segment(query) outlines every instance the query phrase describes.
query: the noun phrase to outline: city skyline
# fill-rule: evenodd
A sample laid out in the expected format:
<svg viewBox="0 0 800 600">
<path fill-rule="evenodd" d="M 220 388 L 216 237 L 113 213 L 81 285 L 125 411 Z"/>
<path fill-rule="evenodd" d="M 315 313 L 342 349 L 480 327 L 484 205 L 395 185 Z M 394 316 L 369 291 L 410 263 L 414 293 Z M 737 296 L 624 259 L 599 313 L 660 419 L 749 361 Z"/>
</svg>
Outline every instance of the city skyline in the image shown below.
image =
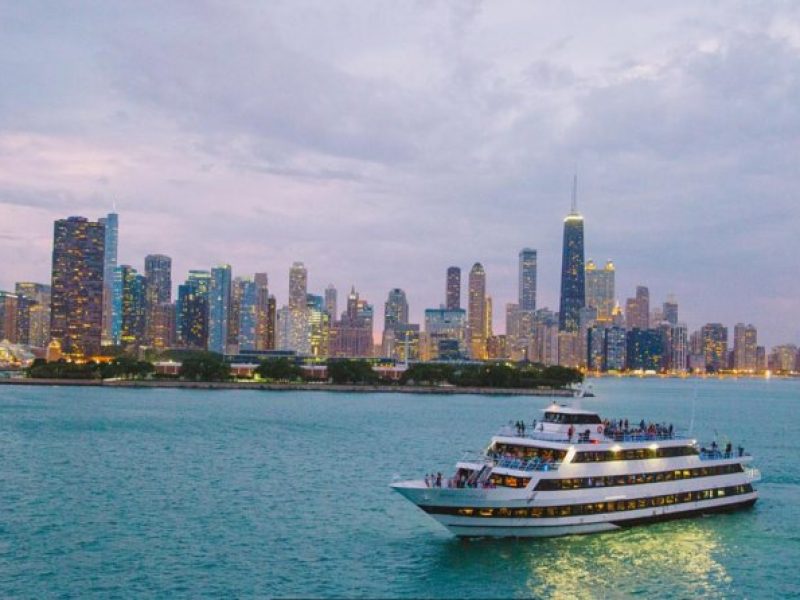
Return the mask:
<svg viewBox="0 0 800 600">
<path fill-rule="evenodd" d="M 576 262 L 583 266 L 583 218 L 576 210 L 576 183 L 573 179 L 573 203 L 564 223 L 562 270 L 562 306 L 569 305 L 573 315 L 565 320 L 548 308 L 534 309 L 537 277 L 536 250 L 524 247 L 519 254 L 518 303 L 506 303 L 504 334 L 492 330 L 493 300 L 486 287 L 486 272 L 479 262 L 470 269 L 467 285 L 467 311 L 452 306 L 460 292 L 452 265 L 445 273 L 445 304 L 425 310 L 424 330 L 409 321 L 409 306 L 405 290 L 396 287 L 388 292 L 379 345 L 376 336 L 375 307 L 352 287 L 343 314 L 336 315 L 336 289 L 329 283 L 324 296 L 309 293 L 306 265 L 296 260 L 289 270 L 289 298 L 279 310 L 276 296 L 269 294 L 267 272 L 234 277 L 231 265 L 219 265 L 208 271 L 190 271 L 185 283 L 178 286 L 177 303 L 171 303 L 172 258 L 162 255 L 146 255 L 143 275 L 130 265 L 114 267 L 111 286 L 112 312 L 119 317 L 119 338 L 103 341 L 105 287 L 103 279 L 109 265 L 116 262 L 116 243 L 110 251 L 106 241 L 119 238 L 119 216 L 113 212 L 95 222 L 76 216 L 54 222 L 52 265 L 52 311 L 49 285 L 31 282 L 16 282 L 16 294 L 0 291 L 0 338 L 24 344 L 26 339 L 47 340 L 49 331 L 57 345 L 46 351 L 81 356 L 93 355 L 101 345 L 122 344 L 129 352 L 139 347 L 205 349 L 233 356 L 240 351 L 292 351 L 307 357 L 384 357 L 396 360 L 475 359 L 523 360 L 598 370 L 659 371 L 686 372 L 734 370 L 745 374 L 772 368 L 780 371 L 800 360 L 796 345 L 759 346 L 757 326 L 737 321 L 731 337 L 723 323 L 707 323 L 691 333 L 680 317 L 680 305 L 671 294 L 659 307 L 651 305 L 648 286 L 637 286 L 635 297 L 626 299 L 624 314 L 617 301 L 612 311 L 615 269 L 610 261 L 600 273 L 591 259 L 583 267 L 578 286 L 576 282 Z M 49 312 L 49 328 L 43 321 Z"/>
<path fill-rule="evenodd" d="M 688 324 L 754 322 L 766 345 L 797 341 L 800 287 L 781 257 L 800 226 L 800 211 L 794 197 L 800 183 L 790 157 L 797 154 L 798 106 L 798 7 L 783 5 L 742 6 L 739 11 L 677 3 L 656 12 L 642 4 L 624 12 L 508 3 L 503 6 L 442 4 L 413 10 L 399 5 L 319 7 L 299 4 L 266 10 L 229 6 L 169 7 L 159 12 L 128 6 L 113 14 L 85 6 L 45 11 L 33 5 L 5 6 L 2 39 L 16 54 L 0 70 L 7 87 L 0 126 L 0 250 L 7 259 L 0 275 L 0 289 L 10 290 L 17 281 L 48 281 L 51 222 L 68 215 L 104 215 L 116 204 L 125 230 L 117 261 L 143 271 L 143 257 L 154 252 L 172 257 L 175 282 L 190 270 L 228 262 L 237 273 L 269 272 L 276 297 L 287 298 L 286 269 L 297 259 L 307 264 L 310 289 L 320 293 L 331 280 L 343 294 L 353 285 L 377 306 L 395 286 L 407 290 L 412 322 L 422 323 L 424 309 L 443 303 L 440 272 L 457 264 L 464 275 L 475 261 L 485 266 L 496 331 L 503 331 L 503 305 L 516 297 L 517 252 L 526 246 L 538 250 L 538 306 L 557 309 L 561 238 L 557 227 L 568 207 L 568 180 L 577 161 L 581 182 L 581 211 L 586 219 L 586 258 L 617 265 L 617 299 L 622 302 L 645 284 L 656 303 L 675 293 Z M 158 27 L 163 20 L 184 23 L 179 32 Z M 440 35 L 432 48 L 426 33 L 432 25 Z M 363 19 L 370 20 L 369 36 L 349 35 L 364 30 Z M 398 18 L 406 24 L 402 37 L 393 30 Z"/>
<path fill-rule="evenodd" d="M 145 302 L 145 298 L 155 294 L 157 304 L 167 304 L 174 290 L 176 300 L 180 300 L 181 286 L 179 278 L 172 280 L 172 257 L 161 254 L 148 254 L 142 259 L 143 270 L 134 265 L 124 264 L 115 257 L 113 252 L 106 251 L 98 258 L 103 264 L 103 278 L 109 261 L 119 265 L 119 275 L 112 272 L 112 277 L 121 277 L 119 307 L 112 306 L 111 310 L 119 311 L 118 338 L 129 343 L 134 340 L 140 343 L 151 343 L 154 332 L 145 328 L 145 313 L 141 314 L 141 322 L 136 325 L 137 334 L 126 333 L 122 305 L 127 301 L 132 302 L 129 281 L 137 281 L 133 285 L 142 288 L 132 296 L 141 295 L 140 302 Z M 615 305 L 621 316 L 622 322 L 627 329 L 651 329 L 657 324 L 652 321 L 653 315 L 660 314 L 663 321 L 677 325 L 678 303 L 673 293 L 661 299 L 656 298 L 651 305 L 649 289 L 647 285 L 636 285 L 634 296 L 623 301 L 617 290 L 609 296 L 610 304 Z M 234 344 L 239 333 L 237 316 L 235 330 L 228 331 L 228 320 L 231 308 L 227 306 L 236 290 L 234 284 L 251 282 L 268 289 L 269 297 L 280 306 L 282 301 L 266 283 L 268 276 L 267 272 L 241 273 L 231 264 L 222 264 L 202 269 L 190 269 L 187 273 L 187 283 L 191 282 L 197 273 L 206 273 L 210 278 L 211 285 L 209 291 L 213 293 L 215 273 L 225 272 L 224 283 L 227 290 L 225 304 L 215 308 L 219 315 L 227 315 L 223 324 L 217 325 L 216 340 L 208 343 L 218 351 L 222 351 L 226 343 Z M 314 295 L 315 290 L 308 287 L 308 271 L 303 261 L 293 261 L 289 269 L 287 294 L 282 306 L 294 314 L 299 310 L 304 314 L 313 298 L 317 299 L 321 310 L 329 310 L 329 294 L 333 292 L 333 307 L 335 308 L 335 294 L 338 289 L 335 284 L 328 283 L 318 296 Z M 538 275 L 537 250 L 526 247 L 518 251 L 517 300 L 521 300 L 525 294 L 534 299 L 539 293 L 537 282 Z M 474 263 L 473 269 L 479 269 L 485 306 L 479 309 L 484 318 L 486 332 L 482 334 L 485 342 L 490 334 L 508 334 L 508 315 L 496 310 L 490 324 L 486 319 L 491 319 L 493 299 L 491 291 L 486 282 L 487 274 L 481 263 Z M 435 308 L 446 309 L 453 292 L 457 289 L 469 300 L 469 281 L 460 281 L 456 287 L 453 277 L 454 270 L 459 271 L 459 267 L 448 266 L 443 277 L 444 288 L 441 302 L 418 311 L 424 315 L 417 323 L 425 322 L 427 313 Z M 580 225 L 579 244 L 582 255 L 584 218 L 575 207 L 575 187 L 577 182 L 573 179 L 573 201 L 569 212 L 564 219 L 564 245 L 562 249 L 562 269 L 572 243 L 571 221 L 577 218 Z M 105 242 L 112 238 L 115 252 L 119 236 L 119 213 L 110 213 L 95 222 L 106 226 Z M 153 302 L 148 302 L 150 312 L 155 310 L 155 320 L 153 314 L 147 315 L 148 327 L 163 328 L 169 318 L 155 309 Z M 598 273 L 596 263 L 591 259 L 586 259 L 583 268 L 582 287 L 592 284 L 589 279 Z M 388 292 L 390 297 L 397 292 L 402 292 L 406 322 L 414 321 L 414 312 L 410 311 L 404 288 L 393 288 Z M 376 346 L 385 346 L 384 333 L 379 320 L 373 324 L 373 341 Z M 289 325 L 289 336 L 296 339 L 292 346 L 303 347 L 297 340 L 306 338 L 308 333 Z M 210 311 L 207 324 L 210 341 L 214 336 L 214 319 L 210 316 L 214 309 L 214 293 L 208 299 Z M 769 348 L 794 343 L 791 338 L 773 343 L 763 341 L 763 337 L 759 337 L 759 344 Z M 75 221 L 86 222 L 87 216 L 71 216 L 57 220 L 55 226 L 57 232 L 59 223 Z M 689 323 L 685 329 L 703 331 L 713 320 L 695 324 Z M 617 275 L 613 262 L 609 260 L 602 271 L 611 270 L 611 276 Z M 18 290 L 20 285 L 42 285 L 30 279 L 14 283 Z M 520 304 L 506 303 L 506 312 L 511 308 L 518 310 Z M 143 277 L 149 272 L 156 275 L 158 282 Z M 585 289 L 585 301 L 589 307 L 589 288 Z M 103 320 L 100 324 L 101 328 L 105 326 L 105 304 L 103 304 Z M 734 321 L 737 326 L 743 326 L 748 319 Z M 523 264 L 531 272 L 523 278 Z M 604 323 L 602 310 L 597 313 L 600 318 L 599 323 Z M 113 224 L 113 233 L 109 236 L 109 222 Z M 681 326 L 687 325 L 686 319 L 680 318 Z M 732 334 L 729 341 L 732 349 L 734 338 Z M 543 306 L 544 311 L 553 310 L 548 306 Z M 609 288 L 614 290 L 613 277 Z M 257 287 L 253 287 L 253 294 L 255 299 Z M 151 291 L 145 286 L 155 286 Z M 270 281 L 281 280 L 278 276 Z M 223 302 L 223 298 L 219 297 L 217 302 Z M 161 347 L 162 343 L 156 343 L 156 347 Z M 143 303 L 140 310 L 146 310 Z M 553 311 L 558 316 L 560 311 Z M 308 316 L 301 316 L 304 321 Z"/>
</svg>

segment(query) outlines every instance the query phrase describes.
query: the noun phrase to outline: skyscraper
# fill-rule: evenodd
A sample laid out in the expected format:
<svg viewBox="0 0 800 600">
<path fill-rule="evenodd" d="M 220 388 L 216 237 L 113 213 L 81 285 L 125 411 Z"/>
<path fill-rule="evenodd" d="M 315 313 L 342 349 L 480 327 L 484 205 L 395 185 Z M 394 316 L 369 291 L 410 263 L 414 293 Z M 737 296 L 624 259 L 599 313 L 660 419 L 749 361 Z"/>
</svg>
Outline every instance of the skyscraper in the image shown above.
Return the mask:
<svg viewBox="0 0 800 600">
<path fill-rule="evenodd" d="M 536 310 L 537 274 L 537 251 L 529 248 L 523 248 L 519 254 L 519 270 L 518 301 L 519 309 L 522 310 L 532 311 Z"/>
<path fill-rule="evenodd" d="M 621 327 L 613 326 L 606 329 L 605 333 L 604 348 L 604 358 L 603 371 L 620 371 L 624 370 L 626 363 L 626 351 L 627 347 L 625 330 Z"/>
<path fill-rule="evenodd" d="M 626 325 L 629 330 L 634 329 L 644 330 L 649 329 L 650 323 L 650 314 L 649 291 L 646 286 L 636 286 L 636 298 L 629 298 L 626 303 L 626 310 L 625 314 L 626 320 Z"/>
<path fill-rule="evenodd" d="M 425 330 L 430 346 L 427 350 L 431 358 L 435 359 L 452 358 L 463 358 L 467 350 L 466 336 L 467 322 L 466 315 L 463 309 L 439 309 L 425 309 Z"/>
<path fill-rule="evenodd" d="M 102 223 L 92 222 L 82 217 L 71 217 L 55 221 L 52 268 L 52 284 L 51 337 L 59 343 L 64 353 L 79 356 L 89 356 L 98 353 L 101 345 L 104 279 L 105 241 L 105 228 Z"/>
<path fill-rule="evenodd" d="M 114 345 L 119 343 L 121 323 L 121 295 L 114 295 L 114 271 L 117 266 L 118 244 L 118 213 L 111 213 L 97 221 L 105 226 L 104 251 L 104 280 L 102 329 L 101 340 L 103 345 Z"/>
<path fill-rule="evenodd" d="M 228 311 L 228 330 L 226 346 L 233 348 L 239 345 L 240 322 L 242 303 L 242 297 L 245 291 L 245 287 L 251 280 L 240 277 L 236 277 L 232 279 L 231 289 L 231 293 Z"/>
<path fill-rule="evenodd" d="M 449 310 L 455 310 L 460 308 L 461 296 L 461 268 L 454 266 L 452 266 L 447 269 L 446 284 L 446 308 Z"/>
<path fill-rule="evenodd" d="M 679 323 L 674 325 L 670 325 L 668 368 L 674 372 L 685 372 L 688 366 L 689 344 L 688 333 L 688 329 L 685 324 Z"/>
<path fill-rule="evenodd" d="M 336 322 L 330 333 L 330 355 L 336 357 L 370 357 L 373 353 L 373 328 L 374 310 L 372 306 L 360 297 L 353 286 L 347 300 L 347 309 L 342 315 L 340 320 Z"/>
<path fill-rule="evenodd" d="M 238 284 L 239 291 L 238 296 L 239 302 L 237 344 L 239 351 L 246 350 L 257 350 L 257 343 L 259 319 L 259 288 L 254 280 L 246 279 L 238 279 Z"/>
<path fill-rule="evenodd" d="M 636 328 L 627 332 L 626 337 L 626 361 L 628 369 L 639 371 L 659 371 L 663 370 L 664 352 L 664 338 L 660 331 L 654 330 L 644 330 Z"/>
<path fill-rule="evenodd" d="M 186 348 L 205 349 L 208 343 L 209 293 L 211 282 L 211 276 L 209 271 L 197 270 L 190 270 L 186 282 L 178 287 L 178 299 L 176 308 L 177 318 L 177 332 L 180 344 Z"/>
<path fill-rule="evenodd" d="M 487 324 L 486 276 L 483 266 L 479 263 L 475 263 L 469 272 L 468 289 L 468 334 L 470 357 L 476 360 L 484 360 L 487 356 L 487 341 L 488 337 Z"/>
<path fill-rule="evenodd" d="M 584 223 L 583 218 L 577 211 L 577 175 L 573 181 L 572 204 L 570 213 L 564 220 L 560 302 L 559 315 L 559 330 L 568 332 L 577 333 L 579 328 L 579 311 L 585 304 L 584 241 Z"/>
<path fill-rule="evenodd" d="M 395 325 L 408 323 L 409 308 L 405 292 L 399 288 L 395 288 L 389 291 L 387 300 L 385 304 L 384 319 L 384 329 L 392 328 Z"/>
<path fill-rule="evenodd" d="M 797 367 L 798 353 L 798 347 L 793 344 L 783 344 L 772 348 L 768 361 L 768 368 L 773 371 L 785 373 L 790 373 L 796 371 Z"/>
<path fill-rule="evenodd" d="M 15 292 L 20 299 L 18 310 L 19 315 L 17 326 L 20 343 L 27 344 L 36 347 L 46 347 L 50 340 L 49 329 L 50 323 L 51 287 L 45 284 L 30 282 L 16 282 L 15 287 Z"/>
<path fill-rule="evenodd" d="M 606 327 L 594 326 L 588 329 L 587 334 L 586 351 L 587 353 L 586 364 L 588 371 L 600 371 L 604 370 L 604 346 Z"/>
<path fill-rule="evenodd" d="M 271 295 L 268 297 L 267 312 L 267 330 L 266 345 L 265 349 L 270 350 L 277 348 L 277 302 L 275 296 Z"/>
<path fill-rule="evenodd" d="M 308 294 L 307 299 L 307 313 L 309 336 L 309 355 L 318 358 L 322 358 L 328 356 L 330 347 L 330 328 L 331 320 L 329 315 L 325 308 L 325 304 L 324 297 L 312 294 Z"/>
<path fill-rule="evenodd" d="M 547 308 L 535 311 L 531 336 L 528 351 L 528 359 L 533 362 L 548 365 L 553 365 L 558 364 L 559 358 L 559 341 L 558 322 L 554 313 Z"/>
<path fill-rule="evenodd" d="M 585 266 L 585 282 L 586 306 L 592 307 L 597 310 L 597 322 L 608 323 L 612 321 L 612 314 L 615 304 L 615 268 L 613 262 L 609 260 L 603 269 L 598 269 L 596 263 L 590 259 Z"/>
<path fill-rule="evenodd" d="M 171 291 L 172 287 L 171 274 L 171 258 L 164 255 L 156 254 L 145 256 L 145 339 L 147 344 L 160 349 L 168 346 L 168 312 L 163 308 L 171 303 Z"/>
<path fill-rule="evenodd" d="M 505 318 L 505 333 L 511 340 L 516 339 L 520 336 L 519 327 L 519 305 L 515 303 L 506 303 Z"/>
<path fill-rule="evenodd" d="M 337 291 L 334 285 L 331 283 L 326 288 L 324 294 L 325 309 L 329 316 L 331 323 L 338 319 L 337 304 Z"/>
<path fill-rule="evenodd" d="M 289 278 L 289 298 L 288 305 L 291 310 L 305 309 L 307 301 L 307 270 L 302 262 L 294 262 L 290 269 Z"/>
<path fill-rule="evenodd" d="M 268 283 L 268 277 L 266 273 L 255 273 L 254 282 L 256 289 L 256 331 L 255 350 L 265 350 L 272 349 L 275 347 L 270 345 L 270 311 Z M 273 334 L 274 332 L 274 322 L 273 324 Z"/>
<path fill-rule="evenodd" d="M 122 284 L 121 325 L 121 331 L 120 342 L 126 346 L 135 346 L 142 345 L 145 341 L 146 295 L 146 286 L 145 277 L 137 272 L 131 265 L 121 265 L 116 269 L 120 272 Z"/>
<path fill-rule="evenodd" d="M 208 350 L 222 354 L 226 352 L 232 281 L 232 271 L 230 265 L 219 265 L 211 270 L 208 308 L 209 312 L 208 322 L 209 326 L 208 345 Z"/>
<path fill-rule="evenodd" d="M 708 323 L 702 327 L 701 331 L 702 347 L 705 360 L 706 370 L 710 372 L 716 372 L 727 367 L 728 339 L 728 329 L 719 323 Z"/>
<path fill-rule="evenodd" d="M 277 350 L 294 350 L 291 346 L 291 312 L 288 306 L 286 304 L 276 311 L 275 342 Z"/>
<path fill-rule="evenodd" d="M 18 332 L 18 323 L 19 297 L 16 293 L 0 291 L 0 342 L 7 340 L 12 343 L 19 343 Z"/>
<path fill-rule="evenodd" d="M 394 349 L 393 345 L 396 339 L 395 331 L 400 329 L 408 323 L 409 308 L 405 292 L 399 288 L 395 288 L 389 291 L 384 312 L 384 323 L 382 339 L 382 348 L 383 356 L 391 357 Z"/>
<path fill-rule="evenodd" d="M 757 332 L 756 327 L 751 324 L 746 325 L 742 323 L 737 323 L 734 328 L 734 370 L 746 372 L 754 372 L 758 369 L 756 351 L 757 353 Z"/>
<path fill-rule="evenodd" d="M 678 304 L 674 297 L 670 295 L 667 301 L 663 303 L 662 310 L 664 320 L 672 325 L 678 325 Z"/>
<path fill-rule="evenodd" d="M 287 349 L 293 350 L 302 355 L 309 355 L 310 349 L 309 310 L 307 304 L 307 270 L 302 262 L 293 262 L 289 272 L 289 293 L 288 306 L 289 312 L 286 319 L 281 323 L 288 328 L 288 338 L 286 342 Z"/>
</svg>

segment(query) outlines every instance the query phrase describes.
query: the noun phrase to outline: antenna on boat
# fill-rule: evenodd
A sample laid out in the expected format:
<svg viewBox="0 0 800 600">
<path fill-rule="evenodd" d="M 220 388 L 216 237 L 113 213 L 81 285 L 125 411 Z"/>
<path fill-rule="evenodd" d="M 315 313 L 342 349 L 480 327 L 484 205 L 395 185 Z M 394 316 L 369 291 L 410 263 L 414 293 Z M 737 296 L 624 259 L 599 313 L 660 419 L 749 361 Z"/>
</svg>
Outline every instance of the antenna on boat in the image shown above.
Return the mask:
<svg viewBox="0 0 800 600">
<path fill-rule="evenodd" d="M 690 423 L 689 429 L 688 433 L 689 437 L 692 437 L 693 429 L 694 425 L 696 408 L 696 404 L 698 393 L 697 384 L 695 383 L 693 396 L 692 401 L 692 405 Z"/>
</svg>

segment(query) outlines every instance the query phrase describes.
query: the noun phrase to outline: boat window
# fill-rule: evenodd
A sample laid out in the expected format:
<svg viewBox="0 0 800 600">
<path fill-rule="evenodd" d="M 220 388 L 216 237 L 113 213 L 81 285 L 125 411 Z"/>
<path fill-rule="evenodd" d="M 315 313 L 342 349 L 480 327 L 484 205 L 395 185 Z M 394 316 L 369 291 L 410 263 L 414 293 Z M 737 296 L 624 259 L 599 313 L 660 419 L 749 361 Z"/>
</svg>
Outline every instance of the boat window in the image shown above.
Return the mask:
<svg viewBox="0 0 800 600">
<path fill-rule="evenodd" d="M 476 507 L 420 506 L 426 512 L 436 514 L 449 514 L 463 516 L 477 516 L 489 518 L 507 518 L 512 515 L 518 518 L 552 518 L 639 510 L 667 505 L 678 504 L 723 497 L 752 493 L 753 489 L 751 484 L 741 484 L 741 485 L 695 491 L 678 494 L 672 494 L 632 500 L 554 506 L 509 509 L 505 508 Z"/>
<path fill-rule="evenodd" d="M 504 457 L 525 459 L 529 460 L 534 459 L 538 459 L 544 462 L 562 462 L 566 454 L 566 450 L 562 450 L 549 448 L 512 444 L 497 443 L 488 451 L 496 457 Z"/>
<path fill-rule="evenodd" d="M 496 486 L 518 488 L 525 488 L 531 479 L 527 477 L 518 477 L 493 473 L 490 478 L 491 482 Z"/>
<path fill-rule="evenodd" d="M 743 472 L 742 464 L 736 464 L 669 471 L 630 474 L 626 476 L 599 476 L 583 478 L 571 478 L 561 479 L 553 478 L 541 479 L 534 488 L 538 491 L 550 491 L 599 487 L 606 487 L 648 484 L 656 482 L 699 477 L 708 477 Z M 528 479 L 525 483 L 519 487 L 526 487 Z"/>
<path fill-rule="evenodd" d="M 574 425 L 585 424 L 600 424 L 602 422 L 598 414 L 576 414 L 548 411 L 550 412 L 545 412 L 543 421 L 547 423 L 562 424 L 570 424 Z"/>
<path fill-rule="evenodd" d="M 611 450 L 603 451 L 587 451 L 577 452 L 572 461 L 576 463 L 597 462 L 602 462 L 622 460 L 640 460 L 658 458 L 665 458 L 683 456 L 698 455 L 697 449 L 692 446 L 677 446 L 671 447 L 659 448 L 655 450 L 643 449 L 632 449 L 621 451 L 615 451 Z"/>
</svg>

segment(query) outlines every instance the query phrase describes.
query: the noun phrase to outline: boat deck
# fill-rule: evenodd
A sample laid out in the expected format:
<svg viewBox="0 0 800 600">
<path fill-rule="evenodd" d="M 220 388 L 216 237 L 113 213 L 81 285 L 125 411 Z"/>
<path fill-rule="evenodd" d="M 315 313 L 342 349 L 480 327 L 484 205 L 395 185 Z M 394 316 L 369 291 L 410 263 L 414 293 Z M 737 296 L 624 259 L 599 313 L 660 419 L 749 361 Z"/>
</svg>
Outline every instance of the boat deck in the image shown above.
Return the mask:
<svg viewBox="0 0 800 600">
<path fill-rule="evenodd" d="M 496 435 L 500 436 L 559 443 L 595 445 L 599 443 L 632 442 L 649 442 L 671 440 L 690 440 L 689 436 L 680 434 L 676 432 L 671 433 L 621 432 L 604 433 L 601 439 L 587 439 L 583 436 L 578 434 L 573 435 L 571 439 L 564 434 L 533 430 L 518 431 L 514 426 L 503 426 Z"/>
</svg>

